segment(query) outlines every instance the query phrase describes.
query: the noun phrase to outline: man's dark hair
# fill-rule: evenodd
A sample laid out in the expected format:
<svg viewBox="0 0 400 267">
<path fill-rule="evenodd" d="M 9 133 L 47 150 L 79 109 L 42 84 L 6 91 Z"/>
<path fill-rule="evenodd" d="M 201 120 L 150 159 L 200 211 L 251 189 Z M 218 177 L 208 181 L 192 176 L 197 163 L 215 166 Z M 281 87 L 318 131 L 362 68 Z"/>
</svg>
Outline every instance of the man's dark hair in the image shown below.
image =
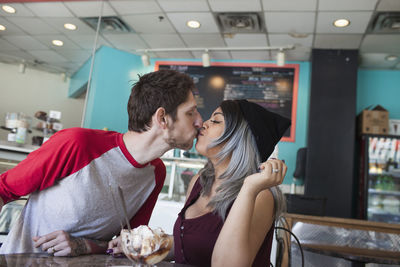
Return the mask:
<svg viewBox="0 0 400 267">
<path fill-rule="evenodd" d="M 128 129 L 132 131 L 141 132 L 147 131 L 151 124 L 151 119 L 156 110 L 160 107 L 164 108 L 167 114 L 171 116 L 174 121 L 176 120 L 177 110 L 178 106 L 187 100 L 190 91 L 192 91 L 195 87 L 192 78 L 186 74 L 181 73 L 173 70 L 161 70 L 152 72 L 139 77 L 139 80 L 133 85 L 127 108 L 129 117 Z"/>
</svg>

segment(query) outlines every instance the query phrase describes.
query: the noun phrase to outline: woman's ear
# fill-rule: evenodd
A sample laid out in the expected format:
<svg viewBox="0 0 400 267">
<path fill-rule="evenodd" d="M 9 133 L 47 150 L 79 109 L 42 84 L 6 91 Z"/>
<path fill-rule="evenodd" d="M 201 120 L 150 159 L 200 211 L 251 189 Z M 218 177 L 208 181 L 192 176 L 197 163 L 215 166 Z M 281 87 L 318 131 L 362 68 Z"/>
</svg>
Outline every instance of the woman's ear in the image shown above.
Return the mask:
<svg viewBox="0 0 400 267">
<path fill-rule="evenodd" d="M 166 116 L 167 116 L 165 109 L 162 107 L 161 107 L 157 109 L 153 117 L 155 120 L 156 124 L 160 126 L 162 129 L 166 129 L 168 125 Z"/>
</svg>

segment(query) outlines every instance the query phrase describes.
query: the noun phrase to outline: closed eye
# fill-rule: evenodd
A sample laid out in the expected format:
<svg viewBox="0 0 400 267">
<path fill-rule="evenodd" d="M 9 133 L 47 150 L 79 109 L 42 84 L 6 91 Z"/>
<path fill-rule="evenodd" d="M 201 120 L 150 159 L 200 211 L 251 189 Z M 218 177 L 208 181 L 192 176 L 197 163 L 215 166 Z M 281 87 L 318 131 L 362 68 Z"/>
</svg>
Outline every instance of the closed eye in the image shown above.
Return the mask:
<svg viewBox="0 0 400 267">
<path fill-rule="evenodd" d="M 216 124 L 222 123 L 220 122 L 222 121 L 211 120 L 209 121 Z"/>
</svg>

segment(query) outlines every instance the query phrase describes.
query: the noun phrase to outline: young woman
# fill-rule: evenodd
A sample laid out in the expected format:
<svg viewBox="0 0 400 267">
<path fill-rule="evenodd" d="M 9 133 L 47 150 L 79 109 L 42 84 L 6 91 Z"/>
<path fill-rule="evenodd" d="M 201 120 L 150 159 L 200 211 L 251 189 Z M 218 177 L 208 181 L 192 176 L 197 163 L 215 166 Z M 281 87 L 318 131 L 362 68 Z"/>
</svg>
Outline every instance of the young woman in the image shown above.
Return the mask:
<svg viewBox="0 0 400 267">
<path fill-rule="evenodd" d="M 197 151 L 209 159 L 208 163 L 191 181 L 188 188 L 186 204 L 179 214 L 174 227 L 174 253 L 176 262 L 200 266 L 269 266 L 274 223 L 283 209 L 284 201 L 281 191 L 276 186 L 282 182 L 287 170 L 286 166 L 282 161 L 275 159 L 267 160 L 276 145 L 290 124 L 289 120 L 267 110 L 257 104 L 243 100 L 226 100 L 215 110 L 210 119 L 204 122 L 196 144 Z"/>
</svg>

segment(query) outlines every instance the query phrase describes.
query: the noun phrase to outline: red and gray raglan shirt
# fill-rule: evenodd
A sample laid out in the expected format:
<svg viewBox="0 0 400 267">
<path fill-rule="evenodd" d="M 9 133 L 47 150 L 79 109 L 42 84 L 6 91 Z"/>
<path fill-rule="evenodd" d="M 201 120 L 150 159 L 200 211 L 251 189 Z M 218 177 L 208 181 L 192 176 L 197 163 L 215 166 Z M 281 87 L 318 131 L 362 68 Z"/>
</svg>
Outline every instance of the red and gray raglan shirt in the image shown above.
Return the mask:
<svg viewBox="0 0 400 267">
<path fill-rule="evenodd" d="M 11 230 L 5 242 L 0 249 L 0 254 L 17 253 L 42 252 L 40 248 L 34 248 L 32 237 L 46 234 L 59 230 L 63 230 L 74 236 L 84 237 L 97 240 L 109 241 L 113 236 L 119 234 L 121 227 L 120 221 L 124 219 L 121 203 L 118 197 L 117 188 L 121 187 L 126 201 L 131 227 L 147 224 L 165 179 L 166 171 L 165 166 L 159 158 L 143 165 L 136 162 L 127 149 L 123 141 L 123 134 L 115 132 L 78 128 L 70 128 L 56 133 L 38 149 L 31 153 L 14 168 L 0 175 L 0 196 L 5 203 L 29 194 L 29 199 L 22 212 L 20 217 Z M 115 200 L 113 204 L 113 194 Z"/>
</svg>

